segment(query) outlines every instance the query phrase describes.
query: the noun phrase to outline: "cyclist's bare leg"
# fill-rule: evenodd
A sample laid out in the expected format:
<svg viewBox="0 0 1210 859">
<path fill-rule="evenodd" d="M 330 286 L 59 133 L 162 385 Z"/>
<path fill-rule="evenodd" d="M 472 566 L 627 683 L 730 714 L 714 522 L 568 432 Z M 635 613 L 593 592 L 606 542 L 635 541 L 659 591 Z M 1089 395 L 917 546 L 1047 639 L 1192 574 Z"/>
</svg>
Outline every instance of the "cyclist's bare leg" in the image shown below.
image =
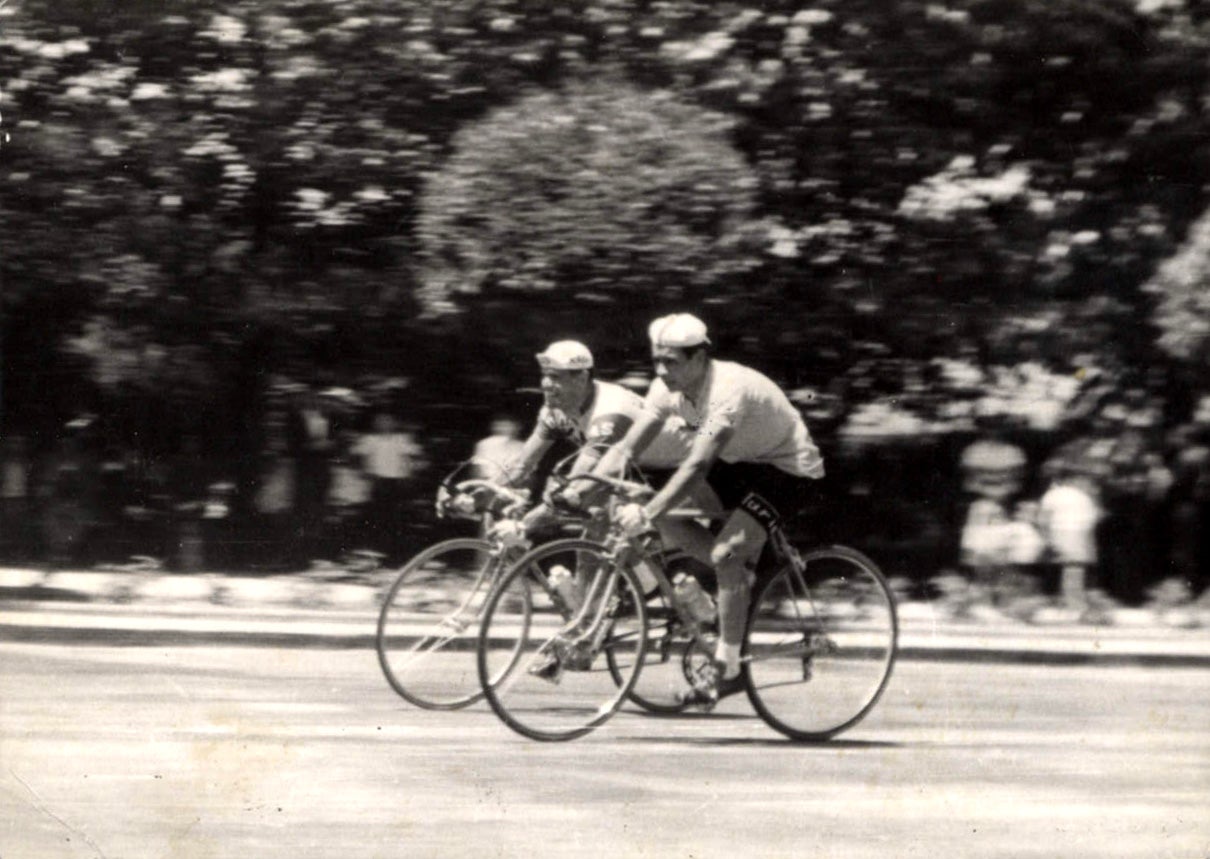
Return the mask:
<svg viewBox="0 0 1210 859">
<path fill-rule="evenodd" d="M 766 532 L 756 519 L 742 510 L 735 510 L 727 520 L 712 546 L 709 559 L 715 570 L 718 578 L 719 639 L 716 659 L 724 665 L 724 679 L 734 678 L 740 671 L 740 654 L 750 601 L 750 592 L 755 576 L 755 567 L 766 539 Z"/>
<path fill-rule="evenodd" d="M 662 544 L 666 548 L 676 547 L 692 558 L 704 564 L 711 565 L 711 554 L 716 538 L 706 526 L 694 520 L 682 519 L 659 519 L 655 524 L 659 532 Z"/>
<path fill-rule="evenodd" d="M 564 595 L 569 608 L 573 613 L 578 612 L 588 592 L 593 579 L 599 570 L 600 566 L 595 556 L 587 555 L 579 559 L 574 572 L 574 594 Z M 595 541 L 602 541 L 608 533 L 609 523 L 605 520 L 589 522 L 584 528 L 583 538 Z"/>
<path fill-rule="evenodd" d="M 711 554 L 715 540 L 714 535 L 702 521 L 679 518 L 657 520 L 656 525 L 665 548 L 678 547 L 689 556 L 703 564 L 712 565 Z M 720 518 L 724 508 L 713 490 L 704 480 L 700 480 L 691 487 L 688 493 L 678 505 L 678 509 L 701 511 L 708 518 Z"/>
</svg>

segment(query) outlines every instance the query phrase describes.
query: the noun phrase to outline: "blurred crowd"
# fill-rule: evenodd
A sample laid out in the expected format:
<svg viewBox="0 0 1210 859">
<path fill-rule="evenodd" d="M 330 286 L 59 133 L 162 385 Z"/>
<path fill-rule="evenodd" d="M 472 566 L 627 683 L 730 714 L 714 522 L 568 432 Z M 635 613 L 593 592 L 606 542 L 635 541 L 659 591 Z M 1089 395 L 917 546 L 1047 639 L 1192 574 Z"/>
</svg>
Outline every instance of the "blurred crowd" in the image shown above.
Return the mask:
<svg viewBox="0 0 1210 859">
<path fill-rule="evenodd" d="M 960 465 L 969 502 L 960 539 L 960 562 L 991 602 L 1002 604 L 1040 593 L 1053 595 L 1061 605 L 1095 621 L 1111 606 L 1182 602 L 1204 593 L 1210 578 L 1210 397 L 1201 398 L 1189 420 L 1165 431 L 1157 412 L 1140 392 L 1128 392 L 1125 398 L 1113 400 L 1091 415 L 1084 431 L 1050 448 L 1034 460 L 1004 432 L 990 431 L 963 450 Z"/>
<path fill-rule="evenodd" d="M 23 436 L 7 436 L 3 446 L 3 527 L 0 548 L 3 560 L 45 563 L 51 566 L 142 563 L 186 571 L 219 568 L 299 570 L 309 566 L 347 562 L 356 552 L 373 557 L 377 563 L 400 563 L 407 550 L 408 519 L 432 518 L 426 497 L 431 489 L 418 483 L 430 467 L 416 427 L 395 405 L 369 403 L 347 388 L 318 389 L 291 383 L 277 386 L 263 417 L 261 450 L 234 465 L 212 455 L 199 435 L 184 435 L 173 454 L 156 454 L 107 442 L 102 418 L 87 414 L 66 423 L 54 447 L 41 451 Z"/>
<path fill-rule="evenodd" d="M 1207 590 L 1210 523 L 1210 397 L 1202 398 L 1183 421 L 1166 420 L 1156 392 L 1049 373 L 1030 365 L 973 372 L 962 362 L 941 362 L 932 367 L 939 378 L 899 376 L 876 362 L 846 379 L 861 391 L 794 392 L 810 423 L 830 451 L 831 505 L 817 514 L 831 524 L 815 535 L 852 542 L 873 554 L 893 574 L 924 582 L 955 568 L 991 601 L 1039 593 L 1092 616 L 1103 605 L 1193 598 Z M 275 385 L 258 422 L 256 451 L 235 461 L 212 455 L 204 438 L 186 434 L 168 455 L 107 443 L 103 419 L 88 414 L 67 422 L 53 448 L 44 449 L 15 434 L 3 439 L 1 561 L 72 565 L 146 563 L 179 570 L 228 569 L 295 571 L 321 566 L 394 565 L 438 536 L 431 504 L 437 481 L 460 461 L 473 459 L 487 478 L 518 452 L 526 426 L 515 418 L 476 411 L 457 418 L 464 435 L 446 439 L 408 410 L 406 399 L 339 387 L 322 388 L 287 381 Z M 843 412 L 835 403 L 859 396 L 868 404 Z"/>
</svg>

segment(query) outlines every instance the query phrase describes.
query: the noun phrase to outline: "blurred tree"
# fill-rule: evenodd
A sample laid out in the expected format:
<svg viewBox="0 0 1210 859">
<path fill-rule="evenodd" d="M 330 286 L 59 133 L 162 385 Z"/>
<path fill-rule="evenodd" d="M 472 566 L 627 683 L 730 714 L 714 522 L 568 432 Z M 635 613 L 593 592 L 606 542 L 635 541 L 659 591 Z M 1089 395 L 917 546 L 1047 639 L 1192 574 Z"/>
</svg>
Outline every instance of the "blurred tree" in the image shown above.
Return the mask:
<svg viewBox="0 0 1210 859">
<path fill-rule="evenodd" d="M 1202 385 L 1210 385 L 1210 211 L 1206 211 L 1194 224 L 1180 250 L 1163 263 L 1141 289 L 1156 298 L 1154 322 L 1161 332 L 1159 344 L 1166 353 L 1198 371 Z"/>
<path fill-rule="evenodd" d="M 1140 368 L 1158 359 L 1146 319 L 1152 299 L 1138 290 L 1206 207 L 1210 168 L 1208 92 L 1210 17 L 1190 0 L 974 0 L 701 2 L 453 0 L 400 7 L 383 0 L 77 3 L 26 0 L 0 7 L 0 82 L 4 83 L 0 154 L 5 418 L 70 411 L 86 399 L 155 391 L 165 410 L 218 427 L 196 403 L 242 421 L 273 372 L 435 376 L 429 395 L 448 396 L 431 360 L 477 389 L 507 391 L 527 378 L 534 338 L 586 332 L 641 355 L 641 328 L 630 321 L 668 302 L 699 305 L 735 353 L 746 354 L 793 385 L 820 384 L 857 366 L 872 342 L 916 364 L 972 341 L 1008 362 L 1027 339 L 1057 364 L 1091 350 Z M 1199 367 L 1195 288 L 1183 299 L 1165 300 L 1155 318 L 1170 356 Z M 471 310 L 456 323 L 415 320 L 418 285 L 429 310 L 446 302 Z M 465 350 L 466 325 L 495 348 Z M 892 388 L 886 381 L 849 389 L 853 398 Z"/>
<path fill-rule="evenodd" d="M 757 177 L 728 139 L 733 120 L 680 101 L 667 92 L 641 90 L 617 80 L 571 81 L 560 90 L 534 93 L 465 127 L 453 137 L 451 157 L 429 179 L 420 202 L 415 234 L 425 250 L 420 300 L 431 313 L 453 310 L 476 297 L 492 300 L 512 293 L 613 302 L 622 300 L 645 307 L 664 302 L 725 301 L 739 295 L 743 279 L 757 268 L 763 234 L 754 219 Z"/>
</svg>

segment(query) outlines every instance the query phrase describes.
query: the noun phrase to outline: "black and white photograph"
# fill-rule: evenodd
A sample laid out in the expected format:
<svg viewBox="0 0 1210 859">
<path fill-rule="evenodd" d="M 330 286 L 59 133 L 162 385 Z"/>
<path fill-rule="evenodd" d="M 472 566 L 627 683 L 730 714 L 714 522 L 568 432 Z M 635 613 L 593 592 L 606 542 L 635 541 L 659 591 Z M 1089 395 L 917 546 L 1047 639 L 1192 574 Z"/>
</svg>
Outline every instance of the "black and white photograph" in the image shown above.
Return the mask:
<svg viewBox="0 0 1210 859">
<path fill-rule="evenodd" d="M 0 0 L 0 859 L 411 859 L 989 858 L 1210 859 L 1210 4 L 1189 0 Z"/>
</svg>

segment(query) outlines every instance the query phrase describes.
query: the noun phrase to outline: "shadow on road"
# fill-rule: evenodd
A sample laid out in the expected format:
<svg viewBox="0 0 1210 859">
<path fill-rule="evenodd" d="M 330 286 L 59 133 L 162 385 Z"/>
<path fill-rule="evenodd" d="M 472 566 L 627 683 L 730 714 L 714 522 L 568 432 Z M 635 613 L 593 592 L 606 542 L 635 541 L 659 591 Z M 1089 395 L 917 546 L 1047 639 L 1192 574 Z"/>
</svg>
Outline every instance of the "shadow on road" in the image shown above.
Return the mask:
<svg viewBox="0 0 1210 859">
<path fill-rule="evenodd" d="M 789 746 L 797 746 L 806 748 L 823 747 L 838 749 L 864 749 L 897 748 L 902 744 L 890 742 L 836 739 L 816 741 L 800 741 L 774 735 L 768 739 L 756 738 L 666 737 L 662 738 L 644 737 L 626 738 L 638 742 L 728 746 L 766 746 L 782 748 Z M 687 720 L 720 722 L 757 721 L 758 717 L 752 713 L 726 713 L 691 711 L 662 713 L 630 708 L 620 711 L 630 716 L 638 716 L 646 719 L 683 721 Z"/>
<path fill-rule="evenodd" d="M 753 714 L 735 713 L 720 713 L 689 710 L 665 713 L 650 711 L 642 709 L 628 709 L 619 710 L 619 714 L 657 720 L 705 720 L 724 721 L 753 720 L 757 717 Z"/>
<path fill-rule="evenodd" d="M 723 748 L 730 747 L 763 747 L 783 749 L 822 750 L 871 750 L 900 748 L 903 744 L 894 742 L 857 740 L 827 740 L 815 742 L 797 741 L 782 737 L 755 738 L 699 737 L 652 737 L 642 736 L 628 737 L 614 736 L 621 743 L 686 745 Z"/>
</svg>

